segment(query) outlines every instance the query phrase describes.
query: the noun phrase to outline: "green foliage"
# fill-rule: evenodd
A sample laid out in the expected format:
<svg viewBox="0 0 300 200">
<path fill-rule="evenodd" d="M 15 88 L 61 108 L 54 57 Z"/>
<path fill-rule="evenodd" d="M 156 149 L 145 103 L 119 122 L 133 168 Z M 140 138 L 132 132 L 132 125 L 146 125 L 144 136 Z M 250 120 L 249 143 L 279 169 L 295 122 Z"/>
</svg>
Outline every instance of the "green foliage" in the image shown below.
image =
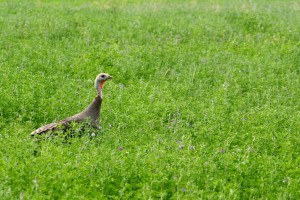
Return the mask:
<svg viewBox="0 0 300 200">
<path fill-rule="evenodd" d="M 227 199 L 299 199 L 300 169 L 299 111 L 300 87 L 299 79 L 300 69 L 300 25 L 299 2 L 293 1 L 176 1 L 79 1 L 0 1 L 0 199 Z M 85 129 L 82 136 L 81 128 L 74 124 L 75 137 L 41 137 L 37 140 L 30 138 L 29 132 L 40 126 L 70 116 L 84 109 L 96 94 L 93 84 L 94 79 L 99 72 L 106 72 L 114 76 L 114 80 L 106 83 L 104 87 L 104 98 L 101 114 L 101 130 L 96 131 L 97 135 L 93 137 L 95 130 Z"/>
</svg>

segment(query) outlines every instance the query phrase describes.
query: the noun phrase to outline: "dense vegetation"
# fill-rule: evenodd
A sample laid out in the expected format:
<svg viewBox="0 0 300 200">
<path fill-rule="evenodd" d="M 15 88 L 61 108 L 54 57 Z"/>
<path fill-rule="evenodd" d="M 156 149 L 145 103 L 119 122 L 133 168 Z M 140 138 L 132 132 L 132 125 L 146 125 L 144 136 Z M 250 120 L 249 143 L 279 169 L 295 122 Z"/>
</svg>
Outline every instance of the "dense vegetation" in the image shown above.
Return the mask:
<svg viewBox="0 0 300 200">
<path fill-rule="evenodd" d="M 0 199 L 151 199 L 300 199 L 300 141 L 299 137 L 300 123 L 300 2 L 291 0 L 281 1 L 227 1 L 217 0 L 193 1 L 137 1 L 48 1 L 0 1 Z M 48 139 L 42 138 L 39 144 L 28 134 L 39 126 L 70 116 L 84 109 L 92 100 L 96 94 L 93 84 L 94 78 L 101 72 L 107 72 L 115 78 L 104 86 L 104 99 L 101 116 L 101 130 L 96 137 L 91 138 L 89 133 L 73 138 L 66 142 L 57 138 Z M 39 154 L 33 154 L 38 148 Z"/>
</svg>

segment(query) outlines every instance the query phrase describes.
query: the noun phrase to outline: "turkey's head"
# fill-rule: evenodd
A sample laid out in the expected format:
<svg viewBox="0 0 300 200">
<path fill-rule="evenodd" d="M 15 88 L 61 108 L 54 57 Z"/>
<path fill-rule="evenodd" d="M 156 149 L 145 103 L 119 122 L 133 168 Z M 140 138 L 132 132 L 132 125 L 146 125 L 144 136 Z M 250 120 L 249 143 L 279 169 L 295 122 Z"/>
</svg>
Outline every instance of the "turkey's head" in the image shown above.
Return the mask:
<svg viewBox="0 0 300 200">
<path fill-rule="evenodd" d="M 97 90 L 98 94 L 102 99 L 102 89 L 105 82 L 106 81 L 113 78 L 113 77 L 106 73 L 101 73 L 96 77 L 95 82 L 95 87 Z"/>
</svg>

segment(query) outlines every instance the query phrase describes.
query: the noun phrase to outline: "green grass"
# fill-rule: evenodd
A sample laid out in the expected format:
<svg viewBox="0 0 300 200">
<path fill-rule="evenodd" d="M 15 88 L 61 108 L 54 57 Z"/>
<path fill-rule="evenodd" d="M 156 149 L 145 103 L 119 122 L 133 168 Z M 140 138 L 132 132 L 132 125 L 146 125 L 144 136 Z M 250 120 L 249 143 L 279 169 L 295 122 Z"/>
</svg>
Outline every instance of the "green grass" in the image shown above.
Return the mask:
<svg viewBox="0 0 300 200">
<path fill-rule="evenodd" d="M 300 141 L 299 137 L 300 123 L 300 39 L 300 2 L 291 0 L 281 1 L 226 1 L 218 0 L 194 1 L 100 1 L 0 1 L 0 199 L 82 199 L 300 199 L 300 193 Z M 92 100 L 96 94 L 93 84 L 94 79 L 99 72 L 107 72 L 115 78 L 105 85 L 101 121 L 102 130 L 92 140 L 86 133 L 83 137 L 70 139 L 70 143 L 65 143 L 57 138 L 41 141 L 39 155 L 33 155 L 38 145 L 29 135 L 31 131 L 40 126 L 72 115 L 84 109 Z"/>
</svg>

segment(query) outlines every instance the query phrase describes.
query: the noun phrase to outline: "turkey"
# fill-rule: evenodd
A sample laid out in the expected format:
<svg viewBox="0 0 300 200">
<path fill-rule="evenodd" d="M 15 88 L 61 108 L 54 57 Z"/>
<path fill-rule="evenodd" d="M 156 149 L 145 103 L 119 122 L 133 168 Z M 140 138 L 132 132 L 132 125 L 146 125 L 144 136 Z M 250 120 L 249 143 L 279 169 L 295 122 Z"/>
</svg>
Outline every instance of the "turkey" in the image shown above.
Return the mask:
<svg viewBox="0 0 300 200">
<path fill-rule="evenodd" d="M 41 127 L 31 132 L 31 136 L 40 135 L 45 133 L 49 131 L 54 131 L 61 130 L 65 131 L 69 128 L 71 123 L 74 122 L 82 122 L 86 120 L 89 120 L 92 126 L 98 129 L 100 111 L 101 107 L 102 99 L 102 89 L 104 84 L 107 80 L 112 79 L 112 78 L 113 77 L 106 73 L 101 73 L 96 77 L 95 82 L 95 87 L 98 93 L 97 95 L 89 106 L 81 112 L 73 116 L 67 118 L 60 121 L 48 124 Z"/>
</svg>

